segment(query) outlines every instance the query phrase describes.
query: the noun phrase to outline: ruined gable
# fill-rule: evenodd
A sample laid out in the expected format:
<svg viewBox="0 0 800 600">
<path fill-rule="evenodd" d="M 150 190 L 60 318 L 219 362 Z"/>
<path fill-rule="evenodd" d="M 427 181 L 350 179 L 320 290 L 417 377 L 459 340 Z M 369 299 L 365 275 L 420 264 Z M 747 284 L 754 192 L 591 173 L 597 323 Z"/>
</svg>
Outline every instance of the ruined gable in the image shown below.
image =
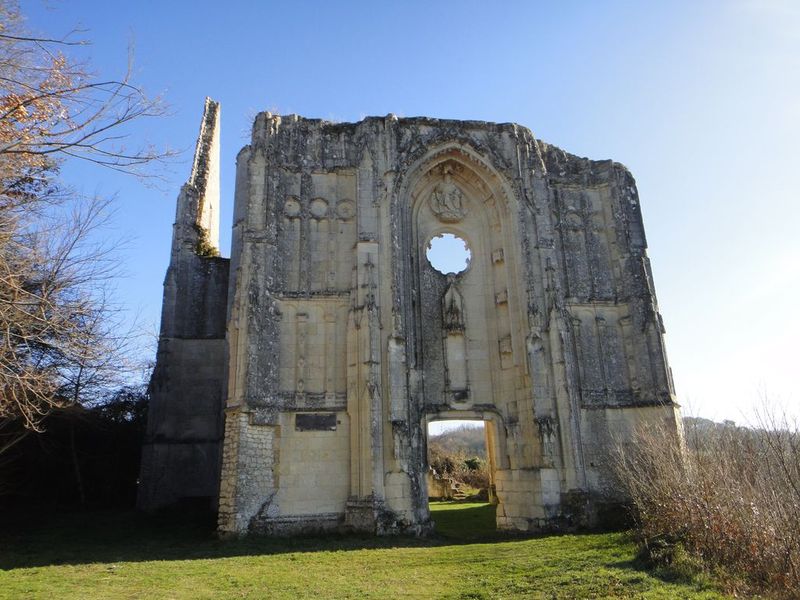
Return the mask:
<svg viewBox="0 0 800 600">
<path fill-rule="evenodd" d="M 639 422 L 667 422 L 678 436 L 678 418 L 648 261 L 634 178 L 618 163 L 578 158 L 542 142 L 518 125 L 389 116 L 342 124 L 262 113 L 255 119 L 251 144 L 239 152 L 229 282 L 224 386 L 225 424 L 219 497 L 219 526 L 223 533 L 281 533 L 325 529 L 360 529 L 379 533 L 428 531 L 426 435 L 428 421 L 441 418 L 475 418 L 485 420 L 499 528 L 533 530 L 571 522 L 591 522 L 598 506 L 614 500 L 608 455 L 614 436 L 624 436 Z M 465 241 L 472 258 L 460 273 L 437 272 L 425 255 L 432 239 L 447 233 Z"/>
</svg>

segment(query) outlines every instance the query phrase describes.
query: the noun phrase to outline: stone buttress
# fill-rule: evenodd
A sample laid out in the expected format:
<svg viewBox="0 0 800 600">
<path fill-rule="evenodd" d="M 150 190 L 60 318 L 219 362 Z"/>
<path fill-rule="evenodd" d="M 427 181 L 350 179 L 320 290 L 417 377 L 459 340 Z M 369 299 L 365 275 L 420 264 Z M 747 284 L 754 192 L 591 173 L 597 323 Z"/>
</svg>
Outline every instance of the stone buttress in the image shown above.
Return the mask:
<svg viewBox="0 0 800 600">
<path fill-rule="evenodd" d="M 164 296 L 156 364 L 151 380 L 148 422 L 143 450 L 138 503 L 139 508 L 152 510 L 189 498 L 208 500 L 209 506 L 217 504 L 223 416 L 222 412 L 226 356 L 225 333 L 229 259 L 219 258 L 219 104 L 207 98 L 191 174 L 178 197 L 170 261 L 164 284 Z"/>
</svg>

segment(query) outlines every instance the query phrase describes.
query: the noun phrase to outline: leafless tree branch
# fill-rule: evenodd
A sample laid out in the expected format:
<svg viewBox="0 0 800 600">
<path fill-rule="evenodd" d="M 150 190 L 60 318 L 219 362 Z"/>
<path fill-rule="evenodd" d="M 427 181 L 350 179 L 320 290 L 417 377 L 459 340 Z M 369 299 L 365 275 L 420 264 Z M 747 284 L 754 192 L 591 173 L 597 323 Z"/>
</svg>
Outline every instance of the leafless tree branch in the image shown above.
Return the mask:
<svg viewBox="0 0 800 600">
<path fill-rule="evenodd" d="M 151 98 L 133 82 L 131 62 L 120 80 L 95 78 L 85 65 L 72 60 L 63 52 L 87 42 L 73 39 L 74 32 L 61 39 L 33 35 L 25 30 L 15 1 L 0 0 L 0 224 L 0 455 L 19 441 L 18 436 L 42 430 L 42 421 L 52 409 L 78 404 L 92 404 L 108 387 L 117 385 L 126 369 L 125 358 L 132 334 L 121 326 L 120 312 L 111 299 L 111 284 L 119 272 L 114 243 L 100 243 L 97 233 L 108 221 L 112 201 L 99 198 L 81 199 L 59 183 L 59 170 L 63 161 L 74 158 L 137 176 L 152 176 L 151 166 L 167 160 L 173 153 L 146 145 L 136 148 L 126 148 L 132 123 L 166 114 L 161 98 Z"/>
</svg>

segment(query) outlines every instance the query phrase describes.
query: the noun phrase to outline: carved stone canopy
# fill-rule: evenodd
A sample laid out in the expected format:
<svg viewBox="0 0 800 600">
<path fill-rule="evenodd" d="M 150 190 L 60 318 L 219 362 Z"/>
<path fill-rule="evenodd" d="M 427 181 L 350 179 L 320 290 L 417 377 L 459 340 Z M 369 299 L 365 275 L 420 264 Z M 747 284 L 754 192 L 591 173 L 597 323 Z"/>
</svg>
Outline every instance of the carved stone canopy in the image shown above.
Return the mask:
<svg viewBox="0 0 800 600">
<path fill-rule="evenodd" d="M 443 320 L 443 327 L 445 331 L 452 332 L 463 332 L 465 326 L 463 308 L 463 299 L 456 285 L 454 276 L 448 276 L 449 284 L 444 294 L 442 302 Z"/>
</svg>

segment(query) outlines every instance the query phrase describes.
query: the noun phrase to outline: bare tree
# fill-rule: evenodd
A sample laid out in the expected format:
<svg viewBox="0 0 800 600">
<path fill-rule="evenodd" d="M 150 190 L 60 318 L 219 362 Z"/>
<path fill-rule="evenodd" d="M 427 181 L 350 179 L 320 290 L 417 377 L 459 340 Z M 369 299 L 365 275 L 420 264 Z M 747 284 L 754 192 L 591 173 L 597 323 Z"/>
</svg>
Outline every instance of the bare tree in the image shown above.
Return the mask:
<svg viewBox="0 0 800 600">
<path fill-rule="evenodd" d="M 108 282 L 117 274 L 113 248 L 96 241 L 96 230 L 104 225 L 109 213 L 108 199 L 82 199 L 58 181 L 59 169 L 64 160 L 77 159 L 134 175 L 148 175 L 148 167 L 172 155 L 149 146 L 127 148 L 129 125 L 137 120 L 164 115 L 164 107 L 157 98 L 150 98 L 130 80 L 130 68 L 120 80 L 96 79 L 84 64 L 70 60 L 64 52 L 85 42 L 70 35 L 60 39 L 36 37 L 26 30 L 15 1 L 0 0 L 0 455 L 30 432 L 41 431 L 42 419 L 54 408 L 87 401 L 119 374 L 120 360 L 126 341 L 113 317 L 117 314 L 109 297 Z"/>
<path fill-rule="evenodd" d="M 171 155 L 152 146 L 126 147 L 126 125 L 144 118 L 164 116 L 165 109 L 159 98 L 150 98 L 131 79 L 131 62 L 123 78 L 103 80 L 96 78 L 83 63 L 70 61 L 62 50 L 71 46 L 87 44 L 84 40 L 73 41 L 74 34 L 57 40 L 31 36 L 25 31 L 15 2 L 4 0 L 0 3 L 0 80 L 3 92 L 0 102 L 0 153 L 10 164 L 37 169 L 52 167 L 54 160 L 70 157 L 78 158 L 128 173 L 145 174 L 144 168 Z"/>
</svg>

